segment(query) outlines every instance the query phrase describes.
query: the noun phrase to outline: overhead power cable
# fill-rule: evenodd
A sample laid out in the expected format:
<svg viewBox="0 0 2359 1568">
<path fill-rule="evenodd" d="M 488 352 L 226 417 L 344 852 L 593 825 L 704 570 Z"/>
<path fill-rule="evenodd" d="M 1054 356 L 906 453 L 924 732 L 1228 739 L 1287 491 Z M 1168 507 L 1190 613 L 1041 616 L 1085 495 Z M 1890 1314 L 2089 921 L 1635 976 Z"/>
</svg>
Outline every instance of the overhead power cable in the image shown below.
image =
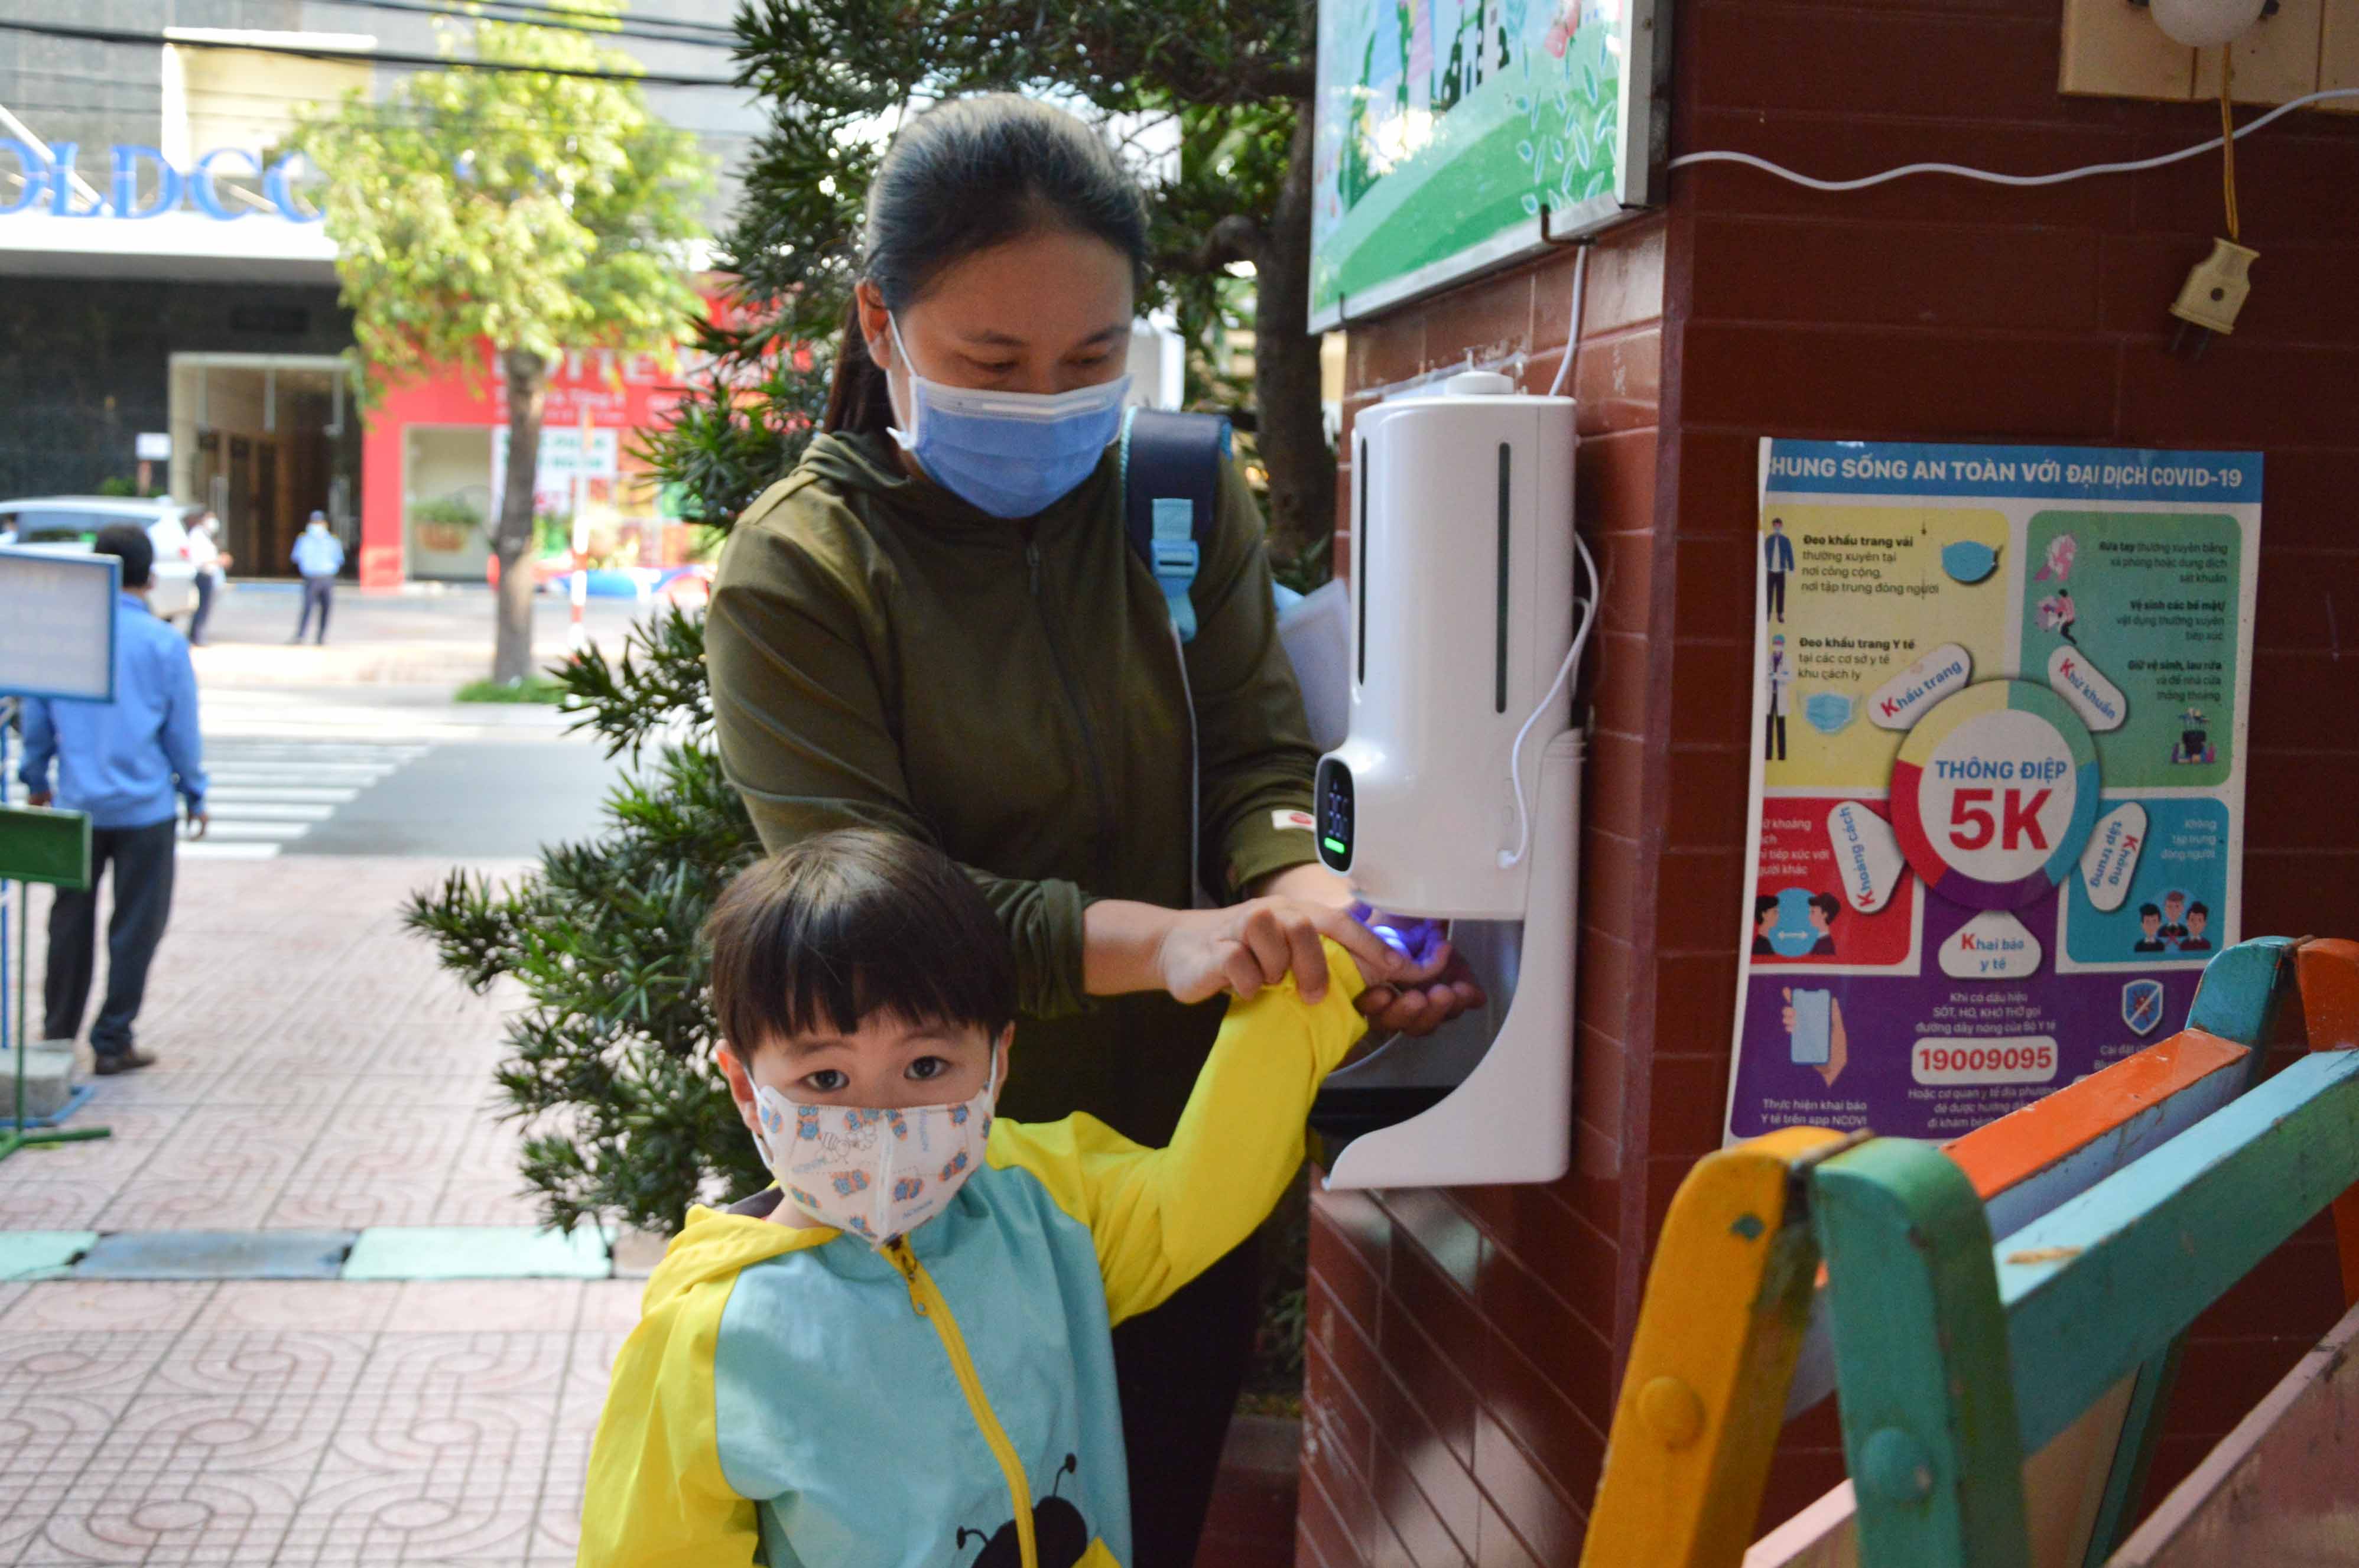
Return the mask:
<svg viewBox="0 0 2359 1568">
<path fill-rule="evenodd" d="M 212 38 L 176 39 L 165 34 L 32 22 L 0 17 L 0 30 L 69 40 L 158 49 L 169 44 L 344 62 L 426 70 L 460 70 L 499 74 L 530 74 L 653 85 L 747 91 L 733 79 L 497 61 L 379 50 L 346 50 L 278 43 L 218 40 Z"/>
</svg>

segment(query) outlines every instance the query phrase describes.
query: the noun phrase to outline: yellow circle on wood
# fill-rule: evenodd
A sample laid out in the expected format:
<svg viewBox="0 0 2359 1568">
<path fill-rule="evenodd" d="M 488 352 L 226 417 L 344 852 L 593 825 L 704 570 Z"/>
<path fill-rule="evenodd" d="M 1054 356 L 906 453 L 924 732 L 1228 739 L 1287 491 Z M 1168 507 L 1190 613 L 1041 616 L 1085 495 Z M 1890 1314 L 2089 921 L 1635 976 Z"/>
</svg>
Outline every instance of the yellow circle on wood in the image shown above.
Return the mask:
<svg viewBox="0 0 2359 1568">
<path fill-rule="evenodd" d="M 1649 1380 L 1638 1392 L 1638 1412 L 1647 1430 L 1669 1447 L 1679 1450 L 1693 1443 L 1701 1434 L 1706 1419 L 1701 1399 L 1687 1383 L 1672 1376 L 1661 1376 Z"/>
</svg>

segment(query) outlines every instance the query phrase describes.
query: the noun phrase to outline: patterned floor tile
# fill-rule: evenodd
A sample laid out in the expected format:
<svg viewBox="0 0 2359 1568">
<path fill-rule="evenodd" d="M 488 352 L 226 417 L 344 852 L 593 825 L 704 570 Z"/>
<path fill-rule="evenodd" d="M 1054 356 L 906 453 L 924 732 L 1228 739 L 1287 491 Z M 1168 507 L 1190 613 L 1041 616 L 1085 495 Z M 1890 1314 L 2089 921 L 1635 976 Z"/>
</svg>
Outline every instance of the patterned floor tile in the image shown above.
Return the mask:
<svg viewBox="0 0 2359 1568">
<path fill-rule="evenodd" d="M 295 1172 L 291 1161 L 250 1172 L 245 1179 L 234 1183 L 218 1176 L 198 1184 L 168 1180 L 136 1181 L 122 1187 L 91 1224 L 99 1230 L 198 1228 L 258 1228 Z"/>
<path fill-rule="evenodd" d="M 583 1286 L 582 1309 L 578 1326 L 585 1332 L 620 1331 L 626 1334 L 640 1322 L 645 1282 L 629 1279 L 606 1281 L 589 1281 Z"/>
<path fill-rule="evenodd" d="M 208 1305 L 203 1318 L 206 1328 L 214 1332 L 286 1330 L 371 1334 L 386 1325 L 403 1286 L 390 1282 L 227 1281 Z"/>
<path fill-rule="evenodd" d="M 7 1171 L 5 1180 L 0 1180 L 0 1230 L 63 1230 L 93 1228 L 116 1195 L 119 1184 L 103 1177 L 57 1179 L 33 1173 L 39 1168 L 27 1164 Z M 19 1155 L 20 1162 L 49 1156 Z"/>
<path fill-rule="evenodd" d="M 10 1313 L 7 1336 L 0 1337 L 0 1357 L 20 1335 L 49 1329 L 95 1336 L 121 1335 L 130 1338 L 179 1332 L 194 1322 L 220 1286 L 212 1282 L 151 1282 L 78 1281 L 70 1280 L 32 1285 Z M 126 1353 L 143 1348 L 127 1345 Z"/>
<path fill-rule="evenodd" d="M 276 1562 L 340 1568 L 345 1565 L 482 1559 L 514 1563 L 524 1562 L 528 1552 L 538 1500 L 538 1474 L 527 1487 L 515 1484 L 506 1467 L 484 1465 L 470 1470 L 434 1474 L 408 1469 L 323 1471 L 303 1499 Z"/>
<path fill-rule="evenodd" d="M 300 1480 L 255 1472 L 223 1475 L 196 1473 L 156 1474 L 119 1469 L 103 1473 L 95 1465 L 64 1499 L 21 1561 L 25 1563 L 185 1563 L 203 1561 L 261 1563 L 272 1563 L 297 1509 Z"/>
<path fill-rule="evenodd" d="M 344 1174 L 336 1177 L 308 1163 L 299 1177 L 281 1192 L 261 1222 L 266 1227 L 297 1228 L 331 1227 L 358 1230 L 381 1226 L 415 1227 L 434 1224 L 446 1193 L 449 1178 L 440 1174 L 414 1177 Z"/>
<path fill-rule="evenodd" d="M 390 1332 L 442 1334 L 513 1333 L 570 1335 L 578 1322 L 585 1282 L 572 1280 L 469 1280 L 438 1281 L 414 1280 L 398 1285 L 397 1305 L 386 1325 Z"/>
<path fill-rule="evenodd" d="M 516 1191 L 514 1176 L 497 1186 L 454 1184 L 437 1202 L 429 1221 L 437 1227 L 537 1227 L 546 1223 L 546 1217 L 538 1199 Z"/>
</svg>

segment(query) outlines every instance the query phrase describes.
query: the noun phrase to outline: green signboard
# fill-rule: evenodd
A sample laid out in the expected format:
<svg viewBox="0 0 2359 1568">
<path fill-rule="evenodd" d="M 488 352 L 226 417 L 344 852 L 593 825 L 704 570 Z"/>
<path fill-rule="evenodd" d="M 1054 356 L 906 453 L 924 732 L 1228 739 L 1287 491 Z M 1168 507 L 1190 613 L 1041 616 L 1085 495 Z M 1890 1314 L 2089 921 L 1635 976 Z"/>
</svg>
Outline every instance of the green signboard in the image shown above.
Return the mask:
<svg viewBox="0 0 2359 1568">
<path fill-rule="evenodd" d="M 6 805 L 0 806 L 0 881 L 20 881 L 79 891 L 90 888 L 92 881 L 92 831 L 90 816 L 82 812 Z"/>
<path fill-rule="evenodd" d="M 1658 29 L 1667 23 L 1666 0 L 1321 0 L 1310 328 L 1330 329 L 1614 222 L 1655 199 L 1661 172 Z"/>
</svg>

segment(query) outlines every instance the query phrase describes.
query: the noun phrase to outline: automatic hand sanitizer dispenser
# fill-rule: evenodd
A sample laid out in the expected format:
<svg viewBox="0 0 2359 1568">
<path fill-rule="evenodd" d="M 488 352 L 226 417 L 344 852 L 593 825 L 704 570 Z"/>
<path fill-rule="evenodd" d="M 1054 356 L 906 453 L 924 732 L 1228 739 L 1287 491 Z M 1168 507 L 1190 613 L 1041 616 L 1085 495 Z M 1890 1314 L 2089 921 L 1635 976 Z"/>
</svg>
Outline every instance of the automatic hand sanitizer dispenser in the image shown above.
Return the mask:
<svg viewBox="0 0 2359 1568">
<path fill-rule="evenodd" d="M 1390 914 L 1445 918 L 1491 1001 L 1424 1039 L 1399 1038 L 1331 1078 L 1313 1123 L 1343 1142 L 1327 1184 L 1345 1188 L 1553 1181 L 1570 1164 L 1581 737 L 1570 725 L 1569 676 L 1576 660 L 1572 474 L 1576 438 L 1572 399 L 1518 395 L 1506 376 L 1471 372 L 1450 378 L 1439 394 L 1395 397 L 1355 422 L 1349 738 L 1320 762 L 1315 785 L 1320 855 L 1371 904 Z"/>
</svg>

